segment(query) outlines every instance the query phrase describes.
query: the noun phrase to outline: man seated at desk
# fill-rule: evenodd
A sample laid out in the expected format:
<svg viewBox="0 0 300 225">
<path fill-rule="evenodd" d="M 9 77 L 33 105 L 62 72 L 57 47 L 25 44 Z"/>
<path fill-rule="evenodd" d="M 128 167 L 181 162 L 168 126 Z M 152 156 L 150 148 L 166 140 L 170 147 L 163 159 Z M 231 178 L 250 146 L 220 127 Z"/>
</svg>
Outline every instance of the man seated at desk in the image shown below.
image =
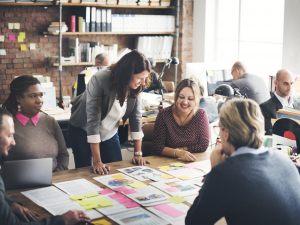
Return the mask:
<svg viewBox="0 0 300 225">
<path fill-rule="evenodd" d="M 278 117 L 276 117 L 276 113 L 279 109 L 286 108 L 292 108 L 300 110 L 300 102 L 295 100 L 292 95 L 291 96 L 294 82 L 294 78 L 292 74 L 287 70 L 286 69 L 282 69 L 277 72 L 275 80 L 275 91 L 272 96 L 269 100 L 261 104 L 260 107 L 264 116 L 265 120 L 265 131 L 268 135 L 272 134 L 272 126 L 271 119 L 274 119 Z"/>
<path fill-rule="evenodd" d="M 71 210 L 67 212 L 60 216 L 54 216 L 43 220 L 37 221 L 39 219 L 36 213 L 21 205 L 9 199 L 5 195 L 5 190 L 3 181 L 1 175 L 0 176 L 0 223 L 4 225 L 27 225 L 31 224 L 40 225 L 74 225 L 79 223 L 83 223 L 87 221 L 87 218 L 83 211 L 77 210 Z M 14 134 L 14 124 L 12 116 L 10 113 L 2 108 L 0 108 L 0 158 L 7 156 L 9 151 L 11 147 L 15 145 Z M 30 221 L 35 221 L 34 223 Z"/>
</svg>

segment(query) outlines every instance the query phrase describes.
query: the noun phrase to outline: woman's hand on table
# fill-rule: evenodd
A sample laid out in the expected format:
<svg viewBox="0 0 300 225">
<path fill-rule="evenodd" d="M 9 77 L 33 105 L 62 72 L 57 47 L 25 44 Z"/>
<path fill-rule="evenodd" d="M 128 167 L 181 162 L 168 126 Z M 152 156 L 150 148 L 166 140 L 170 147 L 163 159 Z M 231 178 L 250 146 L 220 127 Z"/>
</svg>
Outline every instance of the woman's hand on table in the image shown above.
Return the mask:
<svg viewBox="0 0 300 225">
<path fill-rule="evenodd" d="M 109 173 L 110 169 L 111 168 L 107 165 L 106 165 L 100 161 L 95 161 L 97 162 L 93 162 L 92 169 L 93 173 L 97 173 L 101 175 L 104 175 Z"/>
<path fill-rule="evenodd" d="M 182 149 L 175 150 L 176 152 L 176 156 L 181 160 L 187 162 L 193 162 L 197 160 L 196 156 L 190 152 Z"/>
<path fill-rule="evenodd" d="M 141 156 L 134 156 L 132 159 L 132 163 L 136 165 L 143 166 L 147 164 L 150 164 L 150 162 L 146 160 Z"/>
</svg>

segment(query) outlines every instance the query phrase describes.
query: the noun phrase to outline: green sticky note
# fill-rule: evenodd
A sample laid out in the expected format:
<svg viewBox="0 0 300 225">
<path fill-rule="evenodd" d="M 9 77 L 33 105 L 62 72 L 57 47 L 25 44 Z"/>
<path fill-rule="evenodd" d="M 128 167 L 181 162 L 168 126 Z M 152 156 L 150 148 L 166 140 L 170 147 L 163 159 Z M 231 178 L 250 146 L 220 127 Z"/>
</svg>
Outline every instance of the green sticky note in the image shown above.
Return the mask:
<svg viewBox="0 0 300 225">
<path fill-rule="evenodd" d="M 24 32 L 19 32 L 19 35 L 17 36 L 23 37 L 25 40 L 26 36 L 26 33 Z"/>
</svg>

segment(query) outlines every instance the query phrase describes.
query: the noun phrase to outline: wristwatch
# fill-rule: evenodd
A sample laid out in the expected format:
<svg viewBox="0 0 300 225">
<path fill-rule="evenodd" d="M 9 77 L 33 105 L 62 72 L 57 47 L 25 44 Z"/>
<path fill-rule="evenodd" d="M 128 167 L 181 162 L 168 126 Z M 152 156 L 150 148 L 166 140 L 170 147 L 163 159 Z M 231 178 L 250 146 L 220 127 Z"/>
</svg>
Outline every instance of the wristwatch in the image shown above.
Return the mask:
<svg viewBox="0 0 300 225">
<path fill-rule="evenodd" d="M 142 151 L 135 151 L 134 154 L 134 156 L 142 156 L 142 154 L 143 156 Z"/>
</svg>

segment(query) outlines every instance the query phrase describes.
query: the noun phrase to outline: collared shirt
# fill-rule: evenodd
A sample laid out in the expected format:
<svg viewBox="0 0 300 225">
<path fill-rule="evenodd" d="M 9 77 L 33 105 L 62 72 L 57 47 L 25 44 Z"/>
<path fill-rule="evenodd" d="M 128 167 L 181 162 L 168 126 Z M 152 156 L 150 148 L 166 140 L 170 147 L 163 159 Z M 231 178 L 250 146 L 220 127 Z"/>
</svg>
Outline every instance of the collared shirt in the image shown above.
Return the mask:
<svg viewBox="0 0 300 225">
<path fill-rule="evenodd" d="M 25 125 L 30 121 L 32 122 L 34 126 L 38 126 L 37 125 L 39 121 L 40 117 L 39 113 L 38 113 L 32 117 L 30 118 L 19 112 L 18 112 L 15 117 L 16 117 L 16 118 L 23 126 L 27 126 Z"/>
<path fill-rule="evenodd" d="M 280 96 L 275 92 L 274 93 L 274 94 L 280 102 L 282 104 L 283 108 L 294 108 L 293 103 L 294 105 L 293 97 L 292 99 L 290 96 L 288 100 Z"/>
<path fill-rule="evenodd" d="M 264 153 L 268 151 L 269 149 L 266 148 L 262 146 L 259 148 L 258 149 L 252 148 L 245 146 L 243 147 L 241 147 L 236 150 L 232 153 L 231 157 L 244 154 L 254 154 L 256 155 Z"/>
</svg>

